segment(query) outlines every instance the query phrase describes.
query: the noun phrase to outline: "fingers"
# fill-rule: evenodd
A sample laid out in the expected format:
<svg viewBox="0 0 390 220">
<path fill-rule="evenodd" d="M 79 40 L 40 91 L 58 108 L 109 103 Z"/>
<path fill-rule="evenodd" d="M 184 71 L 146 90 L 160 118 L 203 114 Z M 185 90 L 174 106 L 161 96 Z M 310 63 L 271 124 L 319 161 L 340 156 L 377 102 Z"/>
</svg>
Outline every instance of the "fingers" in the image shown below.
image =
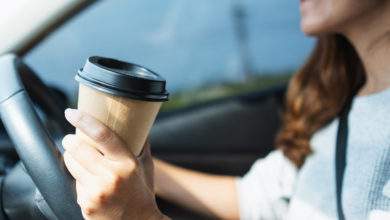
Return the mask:
<svg viewBox="0 0 390 220">
<path fill-rule="evenodd" d="M 86 204 L 84 203 L 88 202 L 88 197 L 86 187 L 82 186 L 79 181 L 78 183 L 76 180 L 76 190 L 77 198 L 77 202 L 79 205 Z"/>
<path fill-rule="evenodd" d="M 89 219 L 89 215 L 90 217 L 95 211 L 96 213 L 96 209 L 93 208 L 97 206 L 94 204 L 93 204 L 88 193 L 88 187 L 83 185 L 79 183 L 81 182 L 76 182 L 76 186 L 77 202 L 80 206 L 84 219 Z"/>
<path fill-rule="evenodd" d="M 86 186 L 93 184 L 93 183 L 96 178 L 94 175 L 89 172 L 74 159 L 69 153 L 65 151 L 63 155 L 64 159 L 64 162 L 68 170 L 73 177 L 79 182 L 83 185 L 88 185 Z"/>
<path fill-rule="evenodd" d="M 97 145 L 98 150 L 102 152 L 106 156 L 111 159 L 116 160 L 123 158 L 128 158 L 128 156 L 133 157 L 132 153 L 127 149 L 124 142 L 110 129 L 102 123 L 91 116 L 78 110 L 72 109 L 67 109 L 65 112 L 65 116 L 70 123 L 92 139 Z"/>
<path fill-rule="evenodd" d="M 69 153 L 65 151 L 64 156 L 64 161 L 67 168 L 70 173 L 76 180 L 77 199 L 80 205 L 85 203 L 89 201 L 91 204 L 87 204 L 92 206 L 91 200 L 90 198 L 96 195 L 100 195 L 101 189 L 104 188 L 102 179 L 106 179 L 101 176 L 97 176 L 90 173 L 73 158 Z"/>
<path fill-rule="evenodd" d="M 104 157 L 99 151 L 89 145 L 85 143 L 81 140 L 75 135 L 67 135 L 63 138 L 62 143 L 64 148 L 72 157 L 74 159 L 89 172 L 95 175 L 109 175 L 109 171 L 106 167 Z"/>
</svg>

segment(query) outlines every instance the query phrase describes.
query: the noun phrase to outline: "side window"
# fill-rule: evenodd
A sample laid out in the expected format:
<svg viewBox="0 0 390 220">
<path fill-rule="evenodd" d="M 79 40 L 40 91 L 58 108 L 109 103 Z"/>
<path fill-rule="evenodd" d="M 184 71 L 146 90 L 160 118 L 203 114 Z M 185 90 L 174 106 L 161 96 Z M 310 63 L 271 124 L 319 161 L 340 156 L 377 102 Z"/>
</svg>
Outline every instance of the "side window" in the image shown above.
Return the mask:
<svg viewBox="0 0 390 220">
<path fill-rule="evenodd" d="M 290 76 L 303 62 L 314 42 L 299 31 L 299 7 L 297 2 L 280 0 L 267 1 L 245 0 L 213 1 L 205 0 L 189 1 L 173 0 L 159 1 L 145 0 L 141 1 L 131 0 L 128 1 L 99 1 L 74 18 L 50 36 L 26 56 L 27 62 L 40 73 L 44 80 L 62 89 L 72 98 L 76 98 L 77 85 L 73 78 L 78 68 L 82 66 L 87 57 L 93 55 L 106 56 L 141 64 L 161 74 L 167 79 L 169 91 L 172 95 L 170 101 L 162 108 L 167 111 L 200 102 L 265 88 L 286 82 Z"/>
</svg>

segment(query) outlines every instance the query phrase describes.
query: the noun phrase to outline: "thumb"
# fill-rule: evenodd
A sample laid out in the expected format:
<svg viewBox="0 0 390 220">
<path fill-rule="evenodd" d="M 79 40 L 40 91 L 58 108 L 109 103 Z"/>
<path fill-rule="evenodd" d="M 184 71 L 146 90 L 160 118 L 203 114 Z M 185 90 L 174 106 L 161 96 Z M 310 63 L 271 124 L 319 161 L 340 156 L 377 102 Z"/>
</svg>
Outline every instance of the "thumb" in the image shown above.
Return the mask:
<svg viewBox="0 0 390 220">
<path fill-rule="evenodd" d="M 145 175 L 145 180 L 149 188 L 154 192 L 154 180 L 153 182 L 154 176 L 154 166 L 150 148 L 151 148 L 149 141 L 147 140 L 141 153 L 137 158 L 141 167 L 142 167 L 144 175 Z"/>
</svg>

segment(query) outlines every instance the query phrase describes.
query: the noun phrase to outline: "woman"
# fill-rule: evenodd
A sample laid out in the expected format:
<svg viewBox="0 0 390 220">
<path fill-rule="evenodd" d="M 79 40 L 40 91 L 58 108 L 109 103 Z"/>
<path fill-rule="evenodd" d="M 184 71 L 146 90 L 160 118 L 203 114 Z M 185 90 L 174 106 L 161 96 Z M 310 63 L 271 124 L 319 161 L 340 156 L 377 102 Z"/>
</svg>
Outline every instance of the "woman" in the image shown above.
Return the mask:
<svg viewBox="0 0 390 220">
<path fill-rule="evenodd" d="M 148 146 L 139 159 L 128 152 L 120 139 L 103 125 L 89 116 L 76 110 L 67 110 L 65 114 L 70 122 L 100 143 L 98 149 L 92 147 L 71 135 L 65 136 L 63 143 L 66 150 L 64 156 L 67 167 L 76 180 L 77 196 L 85 218 L 92 219 L 167 219 L 158 209 L 155 200 L 154 193 L 162 197 L 209 216 L 228 219 L 337 219 L 335 184 L 335 141 L 339 114 L 351 97 L 353 97 L 349 118 L 350 129 L 342 195 L 342 206 L 346 219 L 390 219 L 390 118 L 387 114 L 390 110 L 390 65 L 387 61 L 390 57 L 390 1 L 384 0 L 301 0 L 301 27 L 304 33 L 319 38 L 313 53 L 301 70 L 292 78 L 288 90 L 283 125 L 276 139 L 277 150 L 269 154 L 266 158 L 258 160 L 243 178 L 211 175 L 180 168 L 155 159 L 154 191 L 152 178 L 151 159 Z"/>
</svg>

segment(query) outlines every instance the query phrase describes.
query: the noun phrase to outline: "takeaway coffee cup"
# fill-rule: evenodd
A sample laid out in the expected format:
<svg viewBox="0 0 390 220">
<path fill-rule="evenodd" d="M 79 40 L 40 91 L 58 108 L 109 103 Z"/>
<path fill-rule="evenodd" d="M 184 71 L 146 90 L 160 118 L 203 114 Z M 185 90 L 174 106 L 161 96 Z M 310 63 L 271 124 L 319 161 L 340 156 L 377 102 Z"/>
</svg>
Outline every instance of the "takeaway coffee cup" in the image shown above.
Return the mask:
<svg viewBox="0 0 390 220">
<path fill-rule="evenodd" d="M 93 56 L 88 59 L 83 68 L 79 70 L 75 78 L 79 83 L 78 109 L 89 114 L 97 119 L 117 133 L 127 145 L 127 146 L 136 156 L 140 154 L 149 132 L 162 103 L 168 99 L 168 94 L 166 90 L 166 82 L 162 77 L 150 70 L 138 65 L 104 57 Z M 79 130 L 75 133 L 84 140 L 93 145 L 97 144 Z"/>
</svg>

